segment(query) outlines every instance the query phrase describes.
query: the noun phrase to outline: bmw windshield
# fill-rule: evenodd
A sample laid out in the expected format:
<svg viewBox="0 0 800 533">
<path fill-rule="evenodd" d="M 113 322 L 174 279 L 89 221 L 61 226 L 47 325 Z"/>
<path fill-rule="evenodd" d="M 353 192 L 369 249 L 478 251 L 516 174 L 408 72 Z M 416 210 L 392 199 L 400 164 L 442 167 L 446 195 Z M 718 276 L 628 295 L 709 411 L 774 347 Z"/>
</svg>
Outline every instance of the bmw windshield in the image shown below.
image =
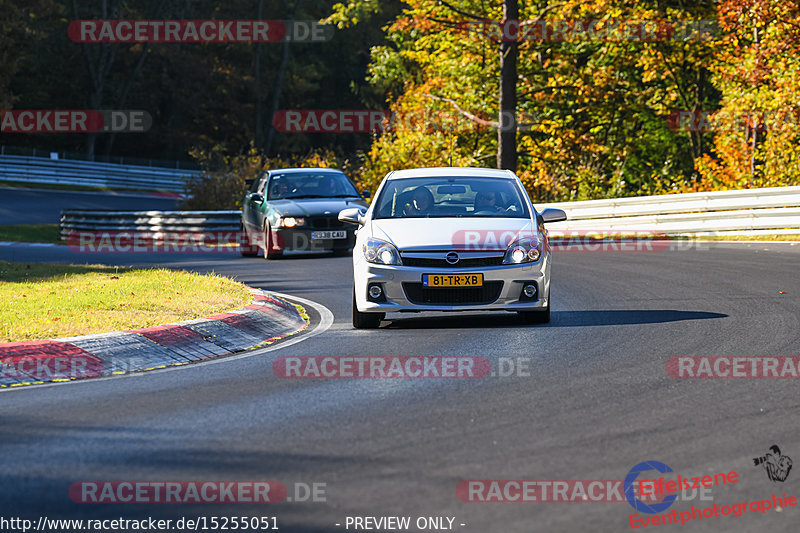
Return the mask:
<svg viewBox="0 0 800 533">
<path fill-rule="evenodd" d="M 290 173 L 277 173 L 271 177 L 268 188 L 268 200 L 311 198 L 334 198 L 359 197 L 358 193 L 352 184 L 344 174 L 330 172 L 320 173 L 301 173 L 294 172 Z"/>
</svg>

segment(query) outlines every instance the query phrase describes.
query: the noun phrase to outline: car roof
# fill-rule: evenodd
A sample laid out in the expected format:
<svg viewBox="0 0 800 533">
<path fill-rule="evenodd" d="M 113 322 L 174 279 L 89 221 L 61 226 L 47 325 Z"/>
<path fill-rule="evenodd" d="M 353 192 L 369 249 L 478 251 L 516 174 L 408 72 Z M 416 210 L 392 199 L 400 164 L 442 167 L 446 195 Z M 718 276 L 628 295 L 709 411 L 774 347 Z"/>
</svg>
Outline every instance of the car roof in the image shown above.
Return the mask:
<svg viewBox="0 0 800 533">
<path fill-rule="evenodd" d="M 411 178 L 424 177 L 476 177 L 512 179 L 517 177 L 514 173 L 509 170 L 467 167 L 433 167 L 429 168 L 418 168 L 398 170 L 390 172 L 386 177 L 387 180 Z"/>
<path fill-rule="evenodd" d="M 269 171 L 270 174 L 281 173 L 289 174 L 296 173 L 334 173 L 343 174 L 342 170 L 329 168 L 305 167 L 303 168 L 293 168 L 271 169 Z"/>
</svg>

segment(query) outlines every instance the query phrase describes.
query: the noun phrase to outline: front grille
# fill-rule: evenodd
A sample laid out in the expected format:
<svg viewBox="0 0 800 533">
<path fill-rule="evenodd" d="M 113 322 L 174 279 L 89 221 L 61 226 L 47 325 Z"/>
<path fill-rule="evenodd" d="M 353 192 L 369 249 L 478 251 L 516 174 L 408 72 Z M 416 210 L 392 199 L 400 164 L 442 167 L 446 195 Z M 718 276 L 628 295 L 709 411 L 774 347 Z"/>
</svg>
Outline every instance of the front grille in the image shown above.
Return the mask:
<svg viewBox="0 0 800 533">
<path fill-rule="evenodd" d="M 444 305 L 460 305 L 491 304 L 499 298 L 503 285 L 503 281 L 485 281 L 482 287 L 434 288 L 424 287 L 421 282 L 403 282 L 402 286 L 408 300 L 415 304 Z"/>
<path fill-rule="evenodd" d="M 450 264 L 444 259 L 425 258 L 409 257 L 402 257 L 403 265 L 408 266 L 422 267 L 441 268 L 472 268 L 494 266 L 502 265 L 503 256 L 495 257 L 469 258 L 462 258 L 455 264 Z"/>
<path fill-rule="evenodd" d="M 333 229 L 345 229 L 345 223 L 341 222 L 335 217 L 310 217 L 307 222 L 309 227 L 312 229 L 324 230 Z"/>
</svg>

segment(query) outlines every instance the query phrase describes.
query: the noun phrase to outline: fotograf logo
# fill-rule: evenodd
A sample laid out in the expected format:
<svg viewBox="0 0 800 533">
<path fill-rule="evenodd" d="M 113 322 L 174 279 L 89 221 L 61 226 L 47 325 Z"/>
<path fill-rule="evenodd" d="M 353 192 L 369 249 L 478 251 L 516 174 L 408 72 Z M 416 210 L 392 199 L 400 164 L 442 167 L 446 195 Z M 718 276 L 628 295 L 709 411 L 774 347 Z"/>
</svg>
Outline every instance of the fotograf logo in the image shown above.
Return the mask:
<svg viewBox="0 0 800 533">
<path fill-rule="evenodd" d="M 784 482 L 788 476 L 793 464 L 791 458 L 785 455 L 782 455 L 780 449 L 777 445 L 773 445 L 769 449 L 765 456 L 753 458 L 754 465 L 757 466 L 763 464 L 769 479 L 774 482 Z"/>
<path fill-rule="evenodd" d="M 674 471 L 669 466 L 659 461 L 650 460 L 639 463 L 630 470 L 625 479 L 623 485 L 625 496 L 630 505 L 639 512 L 653 514 L 659 513 L 669 508 L 677 499 L 677 495 L 673 494 L 667 496 L 660 502 L 649 504 L 645 503 L 636 496 L 635 491 L 636 480 L 642 472 L 646 472 L 654 470 L 660 473 L 665 473 Z"/>
</svg>

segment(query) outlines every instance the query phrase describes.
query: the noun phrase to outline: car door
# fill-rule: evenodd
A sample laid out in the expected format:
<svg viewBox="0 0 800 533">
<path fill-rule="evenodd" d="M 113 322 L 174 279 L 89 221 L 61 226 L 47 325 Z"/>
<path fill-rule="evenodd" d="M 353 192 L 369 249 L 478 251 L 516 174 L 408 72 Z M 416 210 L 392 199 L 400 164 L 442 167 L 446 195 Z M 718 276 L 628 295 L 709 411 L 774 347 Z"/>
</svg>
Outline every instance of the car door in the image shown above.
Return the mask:
<svg viewBox="0 0 800 533">
<path fill-rule="evenodd" d="M 255 180 L 251 189 L 245 197 L 243 205 L 243 223 L 249 233 L 256 233 L 260 232 L 263 224 L 263 207 L 265 192 L 265 187 L 269 177 L 268 172 L 265 172 Z"/>
</svg>

